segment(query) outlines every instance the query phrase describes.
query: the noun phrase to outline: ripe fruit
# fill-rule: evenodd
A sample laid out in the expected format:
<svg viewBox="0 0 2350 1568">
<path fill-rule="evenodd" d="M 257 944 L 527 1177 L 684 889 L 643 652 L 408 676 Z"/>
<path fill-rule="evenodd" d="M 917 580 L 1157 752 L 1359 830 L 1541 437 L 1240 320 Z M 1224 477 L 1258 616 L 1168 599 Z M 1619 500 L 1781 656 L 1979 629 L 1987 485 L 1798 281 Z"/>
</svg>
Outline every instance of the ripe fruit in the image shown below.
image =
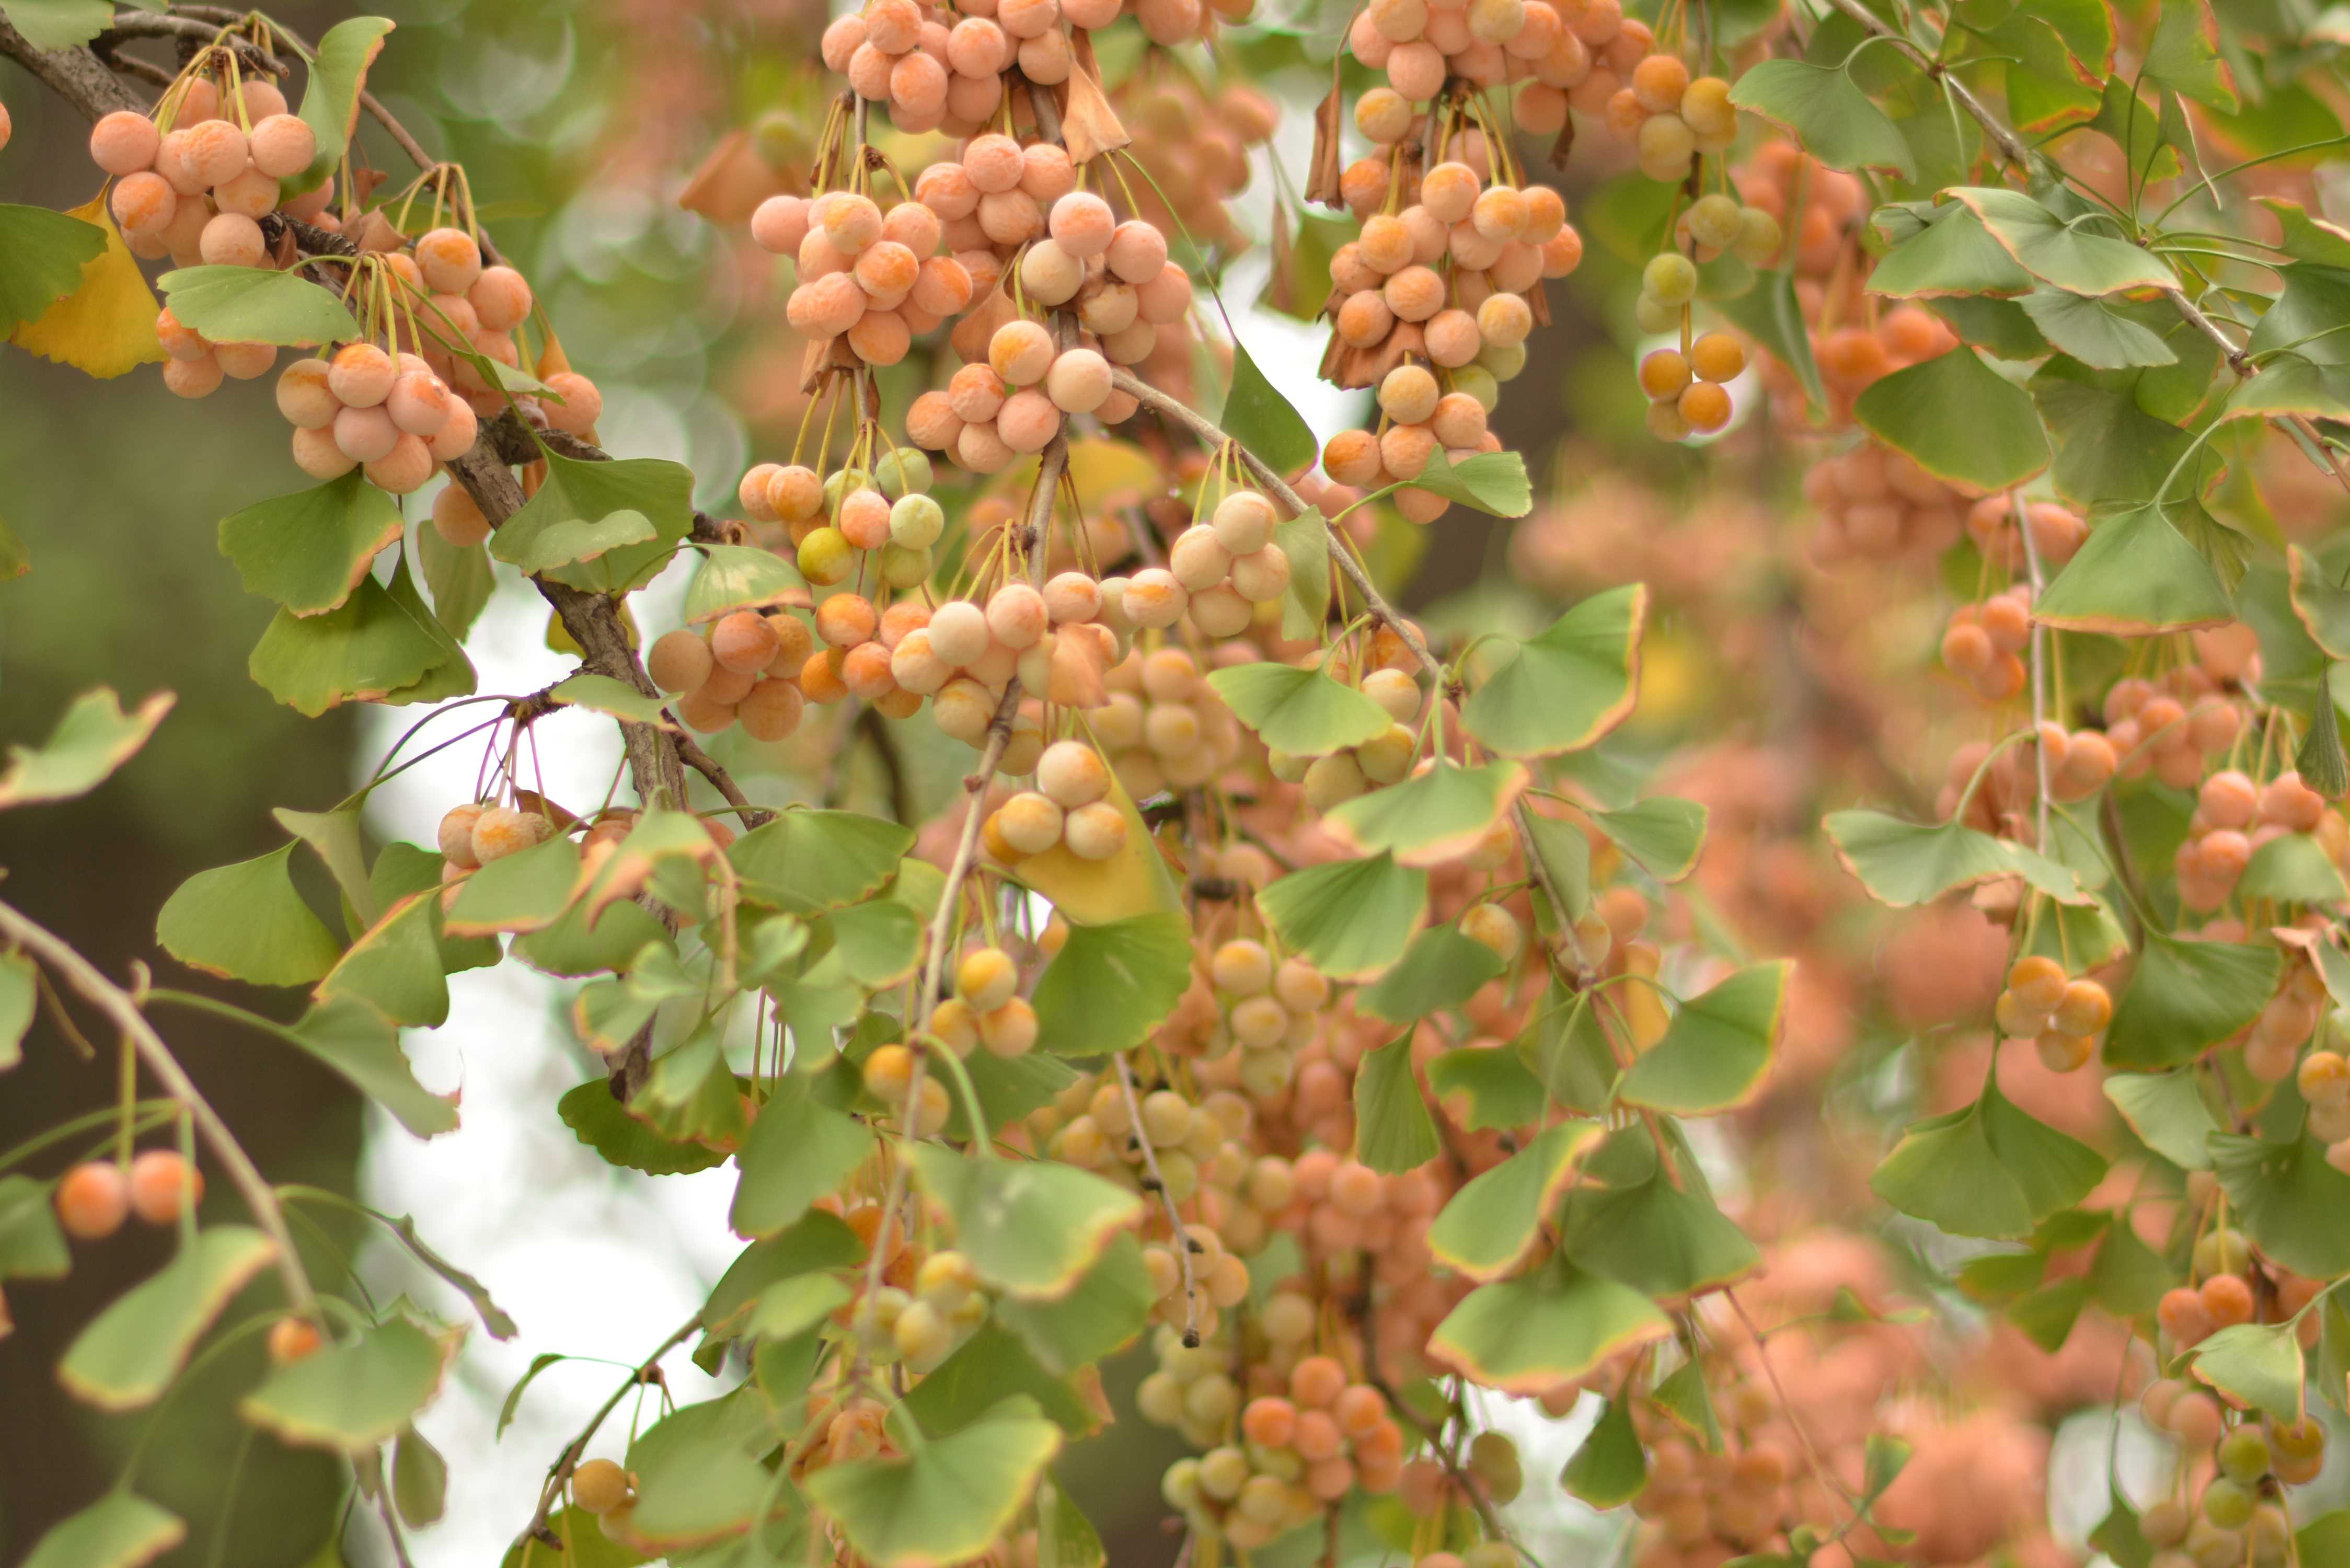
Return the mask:
<svg viewBox="0 0 2350 1568">
<path fill-rule="evenodd" d="M 571 1490 L 574 1502 L 588 1513 L 606 1516 L 629 1501 L 632 1489 L 629 1476 L 617 1462 L 604 1459 L 591 1459 L 579 1463 L 571 1473 Z"/>
<path fill-rule="evenodd" d="M 79 1240 L 99 1240 L 111 1235 L 121 1227 L 131 1208 L 131 1189 L 120 1168 L 109 1162 L 91 1161 L 73 1168 L 60 1179 L 55 1190 L 54 1200 L 61 1225 L 70 1236 Z"/>
<path fill-rule="evenodd" d="M 160 1225 L 176 1223 L 182 1212 L 202 1200 L 203 1176 L 175 1150 L 153 1149 L 140 1153 L 132 1160 L 129 1179 L 131 1210 L 146 1223 Z"/>
<path fill-rule="evenodd" d="M 274 1365 L 286 1366 L 306 1358 L 323 1347 L 324 1338 L 317 1327 L 307 1319 L 288 1315 L 278 1319 L 271 1325 L 266 1337 L 267 1353 Z"/>
</svg>

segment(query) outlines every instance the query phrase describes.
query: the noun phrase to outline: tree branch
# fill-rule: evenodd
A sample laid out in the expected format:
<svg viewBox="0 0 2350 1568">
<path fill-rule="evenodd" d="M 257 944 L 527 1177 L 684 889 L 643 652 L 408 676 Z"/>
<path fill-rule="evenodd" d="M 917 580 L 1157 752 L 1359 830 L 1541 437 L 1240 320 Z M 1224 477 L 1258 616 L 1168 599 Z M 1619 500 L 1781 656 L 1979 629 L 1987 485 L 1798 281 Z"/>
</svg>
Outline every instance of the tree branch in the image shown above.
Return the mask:
<svg viewBox="0 0 2350 1568">
<path fill-rule="evenodd" d="M 303 1317 L 318 1320 L 317 1298 L 303 1269 L 276 1192 L 145 1016 L 137 998 L 117 986 L 69 944 L 6 903 L 0 903 L 0 929 L 13 942 L 31 951 L 120 1029 L 168 1096 L 183 1106 L 259 1225 L 276 1246 L 277 1269 L 294 1311 Z"/>
<path fill-rule="evenodd" d="M 1170 1244 L 1178 1254 L 1184 1301 L 1183 1345 L 1195 1349 L 1200 1343 L 1192 1239 L 1188 1234 L 1175 1201 L 1168 1190 L 1156 1158 L 1155 1149 L 1142 1117 L 1132 1071 L 1125 1052 L 1111 1055 L 1131 1125 L 1129 1136 L 1141 1153 L 1147 1179 L 1145 1186 L 1159 1199 L 1170 1227 Z"/>
<path fill-rule="evenodd" d="M 559 1454 L 550 1469 L 533 1517 L 514 1543 L 517 1551 L 533 1538 L 561 1552 L 564 1542 L 550 1531 L 547 1520 L 589 1441 L 629 1391 L 654 1378 L 660 1361 L 700 1328 L 699 1313 L 673 1332 L 631 1372 Z"/>
<path fill-rule="evenodd" d="M 0 55 L 15 59 L 92 122 L 111 111 L 126 109 L 143 113 L 148 106 L 88 48 L 42 50 L 34 47 L 5 17 L 0 15 Z"/>
</svg>

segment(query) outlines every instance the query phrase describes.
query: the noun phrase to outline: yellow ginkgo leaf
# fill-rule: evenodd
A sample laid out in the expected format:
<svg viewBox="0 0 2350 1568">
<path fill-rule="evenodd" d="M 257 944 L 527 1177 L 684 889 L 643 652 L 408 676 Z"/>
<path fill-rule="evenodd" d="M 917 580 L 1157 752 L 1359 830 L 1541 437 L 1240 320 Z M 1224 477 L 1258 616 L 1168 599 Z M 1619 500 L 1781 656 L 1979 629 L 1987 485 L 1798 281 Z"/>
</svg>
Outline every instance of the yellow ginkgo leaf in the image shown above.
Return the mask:
<svg viewBox="0 0 2350 1568">
<path fill-rule="evenodd" d="M 69 214 L 100 227 L 106 234 L 106 248 L 98 257 L 83 265 L 80 287 L 55 304 L 38 319 L 19 324 L 11 340 L 34 354 L 79 369 L 94 378 L 109 379 L 166 358 L 155 327 L 160 306 L 115 226 L 102 192 Z"/>
</svg>

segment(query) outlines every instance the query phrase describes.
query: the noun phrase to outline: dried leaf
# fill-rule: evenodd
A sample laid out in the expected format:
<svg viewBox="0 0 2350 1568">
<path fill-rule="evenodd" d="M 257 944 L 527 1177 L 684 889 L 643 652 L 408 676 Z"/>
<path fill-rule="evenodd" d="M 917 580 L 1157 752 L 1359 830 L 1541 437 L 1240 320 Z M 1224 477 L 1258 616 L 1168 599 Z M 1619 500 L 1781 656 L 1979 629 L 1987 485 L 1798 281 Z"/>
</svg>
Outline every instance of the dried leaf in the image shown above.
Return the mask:
<svg viewBox="0 0 2350 1568">
<path fill-rule="evenodd" d="M 1344 107 L 1341 68 L 1345 56 L 1343 51 L 1334 57 L 1332 88 L 1315 111 L 1315 140 L 1305 188 L 1306 199 L 1340 212 L 1345 208 L 1341 182 L 1343 169 L 1341 140 Z"/>
<path fill-rule="evenodd" d="M 1080 166 L 1114 149 L 1128 146 L 1132 139 L 1109 103 L 1087 31 L 1077 28 L 1075 32 L 1073 68 L 1062 89 L 1063 140 L 1072 160 Z"/>
</svg>

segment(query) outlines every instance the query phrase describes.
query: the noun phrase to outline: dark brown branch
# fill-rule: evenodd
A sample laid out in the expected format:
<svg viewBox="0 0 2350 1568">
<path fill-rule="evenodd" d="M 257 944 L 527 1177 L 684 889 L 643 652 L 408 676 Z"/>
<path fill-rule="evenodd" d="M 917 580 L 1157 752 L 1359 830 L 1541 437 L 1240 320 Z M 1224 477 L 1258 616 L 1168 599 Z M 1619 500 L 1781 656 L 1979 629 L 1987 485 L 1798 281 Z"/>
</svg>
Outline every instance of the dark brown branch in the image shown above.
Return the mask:
<svg viewBox="0 0 2350 1568">
<path fill-rule="evenodd" d="M 93 122 L 107 113 L 121 109 L 143 112 L 147 106 L 128 86 L 116 78 L 88 48 L 43 50 L 36 48 L 4 17 L 0 16 L 0 54 L 16 60 Z"/>
</svg>

